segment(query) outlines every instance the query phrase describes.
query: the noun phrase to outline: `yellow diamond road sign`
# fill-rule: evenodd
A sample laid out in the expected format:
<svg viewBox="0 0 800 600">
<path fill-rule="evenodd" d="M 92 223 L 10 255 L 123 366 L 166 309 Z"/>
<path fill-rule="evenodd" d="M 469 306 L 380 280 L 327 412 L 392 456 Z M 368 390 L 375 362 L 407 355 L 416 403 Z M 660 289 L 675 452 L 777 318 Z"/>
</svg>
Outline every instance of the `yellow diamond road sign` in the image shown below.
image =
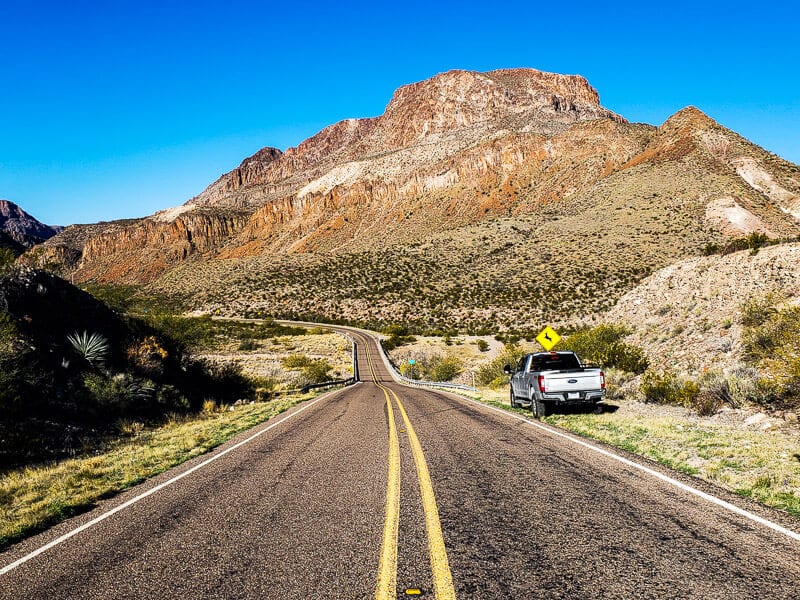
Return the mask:
<svg viewBox="0 0 800 600">
<path fill-rule="evenodd" d="M 543 346 L 546 351 L 550 351 L 558 342 L 560 339 L 560 337 L 551 327 L 547 326 L 535 339 Z"/>
</svg>

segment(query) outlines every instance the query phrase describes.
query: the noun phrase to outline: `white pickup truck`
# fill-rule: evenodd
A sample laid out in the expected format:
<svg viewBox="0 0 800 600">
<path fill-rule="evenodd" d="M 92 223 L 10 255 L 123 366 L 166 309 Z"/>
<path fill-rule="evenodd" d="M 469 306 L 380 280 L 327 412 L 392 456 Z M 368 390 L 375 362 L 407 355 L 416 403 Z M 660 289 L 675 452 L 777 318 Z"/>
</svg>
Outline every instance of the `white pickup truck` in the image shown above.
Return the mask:
<svg viewBox="0 0 800 600">
<path fill-rule="evenodd" d="M 510 398 L 512 407 L 530 406 L 537 418 L 544 417 L 553 406 L 583 404 L 595 406 L 604 399 L 606 393 L 604 372 L 599 368 L 585 367 L 574 352 L 544 352 L 528 354 L 522 357 L 514 369 L 509 365 L 504 366 L 504 372 L 510 375 Z"/>
</svg>

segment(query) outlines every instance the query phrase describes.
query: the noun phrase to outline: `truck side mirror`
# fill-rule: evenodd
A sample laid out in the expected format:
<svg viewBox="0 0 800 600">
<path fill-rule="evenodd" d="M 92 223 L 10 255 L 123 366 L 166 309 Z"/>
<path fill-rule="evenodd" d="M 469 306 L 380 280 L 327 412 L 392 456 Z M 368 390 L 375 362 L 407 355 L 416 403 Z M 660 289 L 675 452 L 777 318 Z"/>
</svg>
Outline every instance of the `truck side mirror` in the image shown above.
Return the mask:
<svg viewBox="0 0 800 600">
<path fill-rule="evenodd" d="M 503 368 L 503 372 L 508 375 L 511 375 L 512 371 L 510 365 L 505 365 Z"/>
</svg>

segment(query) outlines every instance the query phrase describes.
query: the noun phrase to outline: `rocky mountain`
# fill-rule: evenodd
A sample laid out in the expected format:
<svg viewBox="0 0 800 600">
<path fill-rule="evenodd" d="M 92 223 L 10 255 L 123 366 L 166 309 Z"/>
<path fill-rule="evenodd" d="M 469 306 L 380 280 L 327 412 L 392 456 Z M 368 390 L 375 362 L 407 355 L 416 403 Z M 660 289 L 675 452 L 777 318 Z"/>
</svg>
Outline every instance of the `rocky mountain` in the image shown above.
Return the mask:
<svg viewBox="0 0 800 600">
<path fill-rule="evenodd" d="M 0 200 L 0 232 L 18 244 L 28 248 L 49 239 L 61 231 L 64 227 L 45 225 L 27 213 L 14 203 L 7 200 Z"/>
<path fill-rule="evenodd" d="M 567 321 L 606 309 L 647 274 L 683 258 L 700 255 L 706 246 L 755 232 L 786 240 L 800 234 L 800 169 L 754 145 L 691 107 L 678 112 L 659 127 L 631 123 L 601 106 L 597 93 L 584 78 L 515 68 L 484 73 L 455 70 L 397 90 L 380 118 L 343 120 L 285 152 L 270 147 L 261 150 L 184 205 L 130 222 L 71 227 L 34 251 L 33 261 L 59 263 L 79 281 L 146 284 L 148 290 L 183 299 L 187 308 L 380 322 L 404 320 L 426 327 L 498 328 L 549 321 Z"/>
</svg>

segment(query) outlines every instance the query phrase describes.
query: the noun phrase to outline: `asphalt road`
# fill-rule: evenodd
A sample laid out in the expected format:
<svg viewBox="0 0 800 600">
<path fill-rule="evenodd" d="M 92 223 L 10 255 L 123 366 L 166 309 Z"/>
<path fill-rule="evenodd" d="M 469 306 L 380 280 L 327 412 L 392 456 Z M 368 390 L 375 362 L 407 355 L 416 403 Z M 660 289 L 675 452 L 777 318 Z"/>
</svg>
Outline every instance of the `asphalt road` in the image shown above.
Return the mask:
<svg viewBox="0 0 800 600">
<path fill-rule="evenodd" d="M 0 575 L 0 598 L 58 599 L 159 598 L 401 598 L 417 591 L 427 598 L 797 598 L 800 594 L 800 541 L 615 458 L 621 452 L 602 453 L 566 434 L 448 394 L 399 386 L 390 379 L 372 341 L 361 339 L 358 355 L 361 383 L 304 404 L 214 451 L 101 504 L 96 509 L 13 547 L 0 557 L 0 570 L 58 539 L 67 538 Z M 710 493 L 791 530 L 800 531 L 797 521 L 648 463 L 646 467 Z"/>
</svg>

